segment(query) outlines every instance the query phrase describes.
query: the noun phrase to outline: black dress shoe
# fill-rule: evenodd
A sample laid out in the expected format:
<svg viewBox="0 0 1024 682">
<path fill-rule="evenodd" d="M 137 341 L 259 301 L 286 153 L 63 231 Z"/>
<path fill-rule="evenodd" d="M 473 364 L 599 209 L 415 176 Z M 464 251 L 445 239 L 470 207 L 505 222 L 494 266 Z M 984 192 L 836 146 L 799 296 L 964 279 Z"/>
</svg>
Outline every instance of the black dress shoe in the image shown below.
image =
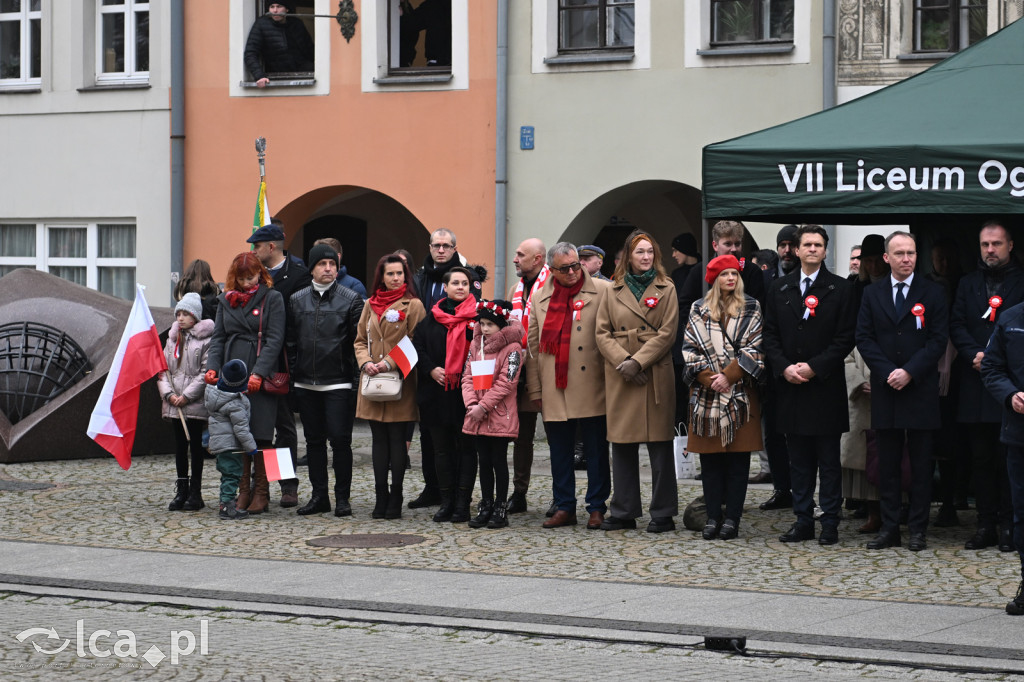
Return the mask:
<svg viewBox="0 0 1024 682">
<path fill-rule="evenodd" d="M 901 547 L 901 539 L 899 533 L 895 531 L 882 531 L 875 538 L 866 544 L 867 549 L 885 549 L 891 547 Z"/>
<path fill-rule="evenodd" d="M 298 457 L 296 461 L 296 466 L 308 466 L 308 460 L 307 456 L 301 456 L 303 457 Z"/>
<path fill-rule="evenodd" d="M 525 495 L 525 493 L 514 492 L 511 496 L 506 506 L 506 514 L 523 513 L 527 511 L 527 505 Z"/>
<path fill-rule="evenodd" d="M 1023 578 L 1014 599 L 1007 603 L 1005 610 L 1008 615 L 1016 615 L 1014 616 L 1024 615 L 1024 580 Z"/>
<path fill-rule="evenodd" d="M 792 509 L 793 500 L 791 492 L 780 490 L 775 490 L 769 499 L 759 505 L 760 510 Z"/>
<path fill-rule="evenodd" d="M 738 535 L 738 520 L 725 519 L 720 526 L 718 537 L 721 540 L 728 540 L 735 539 Z"/>
<path fill-rule="evenodd" d="M 705 540 L 712 540 L 718 537 L 721 525 L 719 521 L 709 519 L 702 532 L 702 538 Z"/>
<path fill-rule="evenodd" d="M 1015 550 L 1015 544 L 1013 540 L 1012 528 L 1004 527 L 999 532 L 998 550 L 1002 552 L 1011 552 Z M 188 508 L 186 504 L 186 509 Z"/>
<path fill-rule="evenodd" d="M 819 544 L 825 546 L 837 544 L 839 540 L 837 528 L 827 527 L 822 527 L 818 540 Z"/>
<path fill-rule="evenodd" d="M 801 542 L 814 539 L 815 534 L 814 527 L 806 524 L 794 523 L 786 532 L 779 537 L 780 542 L 789 543 Z"/>
<path fill-rule="evenodd" d="M 628 529 L 636 529 L 637 525 L 635 519 L 625 519 L 613 516 L 606 516 L 600 526 L 600 530 L 613 531 Z"/>
<path fill-rule="evenodd" d="M 329 499 L 313 496 L 307 504 L 297 509 L 296 513 L 299 515 L 309 515 L 332 511 Z"/>
<path fill-rule="evenodd" d="M 965 544 L 965 549 L 972 550 L 980 550 L 997 544 L 998 538 L 995 529 L 979 527 L 974 534 Z"/>
<path fill-rule="evenodd" d="M 545 513 L 545 515 L 548 519 L 552 517 L 557 513 L 558 509 L 557 503 L 553 500 L 551 504 Z"/>
<path fill-rule="evenodd" d="M 339 499 L 335 506 L 334 515 L 337 517 L 344 517 L 352 515 L 352 509 L 348 500 L 343 500 Z"/>
<path fill-rule="evenodd" d="M 439 491 L 425 487 L 422 492 L 414 499 L 408 503 L 408 509 L 422 508 L 439 505 L 441 502 L 441 495 Z"/>
<path fill-rule="evenodd" d="M 927 548 L 927 545 L 925 533 L 912 533 L 909 538 L 908 547 L 909 550 L 915 552 L 921 551 Z"/>
<path fill-rule="evenodd" d="M 676 528 L 674 521 L 671 517 L 655 517 L 657 518 L 652 518 L 647 527 L 647 533 L 661 533 L 675 530 Z"/>
</svg>

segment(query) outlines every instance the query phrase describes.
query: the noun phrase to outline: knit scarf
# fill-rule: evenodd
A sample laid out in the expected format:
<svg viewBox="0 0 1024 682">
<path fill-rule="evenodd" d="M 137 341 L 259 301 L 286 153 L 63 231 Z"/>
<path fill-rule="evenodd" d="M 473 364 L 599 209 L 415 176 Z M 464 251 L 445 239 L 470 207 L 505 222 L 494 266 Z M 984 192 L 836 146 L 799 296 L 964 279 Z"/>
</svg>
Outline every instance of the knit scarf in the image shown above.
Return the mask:
<svg viewBox="0 0 1024 682">
<path fill-rule="evenodd" d="M 567 388 L 572 316 L 571 305 L 572 298 L 582 289 L 585 279 L 582 275 L 577 284 L 571 287 L 565 287 L 559 284 L 557 280 L 553 280 L 553 292 L 541 332 L 539 352 L 555 355 L 556 387 L 563 390 Z"/>
<path fill-rule="evenodd" d="M 462 371 L 466 360 L 469 342 L 467 338 L 467 327 L 476 317 L 476 299 L 470 295 L 467 299 L 457 304 L 446 297 L 435 304 L 431 311 L 436 321 L 447 327 L 445 366 L 445 390 L 455 390 L 460 388 Z M 449 313 L 443 308 L 450 308 L 453 312 Z"/>
<path fill-rule="evenodd" d="M 545 264 L 528 291 L 525 290 L 526 280 L 522 279 L 518 282 L 512 300 L 513 307 L 512 316 L 521 321 L 524 330 L 521 342 L 522 347 L 527 348 L 528 322 L 534 293 L 543 287 L 550 273 L 550 268 Z"/>
<path fill-rule="evenodd" d="M 386 310 L 404 296 L 408 287 L 404 284 L 395 290 L 378 289 L 367 301 L 379 320 Z"/>
<path fill-rule="evenodd" d="M 640 301 L 644 293 L 655 277 L 658 271 L 653 267 L 647 271 L 638 275 L 634 275 L 631 271 L 627 271 L 625 278 L 625 283 L 638 302 Z"/>
<path fill-rule="evenodd" d="M 226 292 L 225 297 L 231 308 L 236 308 L 240 306 L 245 307 L 259 288 L 259 284 L 258 284 L 247 291 L 231 290 Z"/>
</svg>

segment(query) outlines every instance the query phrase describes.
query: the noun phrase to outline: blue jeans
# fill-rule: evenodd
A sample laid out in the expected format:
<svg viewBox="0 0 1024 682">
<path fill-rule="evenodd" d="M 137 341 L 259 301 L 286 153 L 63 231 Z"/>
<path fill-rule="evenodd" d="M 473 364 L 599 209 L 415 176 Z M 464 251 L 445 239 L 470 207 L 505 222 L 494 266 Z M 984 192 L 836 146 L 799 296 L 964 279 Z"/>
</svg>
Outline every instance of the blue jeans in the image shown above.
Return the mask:
<svg viewBox="0 0 1024 682">
<path fill-rule="evenodd" d="M 327 445 L 329 441 L 333 454 L 333 466 L 335 477 L 335 500 L 348 500 L 350 496 L 353 463 L 352 436 L 356 398 L 354 390 L 342 389 L 327 391 L 314 391 L 296 387 L 295 396 L 302 421 L 307 451 L 308 471 L 313 497 L 328 498 Z"/>
<path fill-rule="evenodd" d="M 1007 449 L 1007 468 L 1013 511 L 1013 540 L 1024 568 L 1024 447 L 1009 445 Z"/>
<path fill-rule="evenodd" d="M 588 512 L 600 511 L 603 515 L 607 510 L 607 502 L 611 489 L 611 482 L 606 420 L 605 415 L 557 422 L 544 422 L 550 450 L 554 500 L 558 509 L 574 513 L 577 504 L 574 464 L 574 451 L 577 426 L 581 427 L 583 451 L 587 462 L 587 477 L 586 508 Z"/>
</svg>

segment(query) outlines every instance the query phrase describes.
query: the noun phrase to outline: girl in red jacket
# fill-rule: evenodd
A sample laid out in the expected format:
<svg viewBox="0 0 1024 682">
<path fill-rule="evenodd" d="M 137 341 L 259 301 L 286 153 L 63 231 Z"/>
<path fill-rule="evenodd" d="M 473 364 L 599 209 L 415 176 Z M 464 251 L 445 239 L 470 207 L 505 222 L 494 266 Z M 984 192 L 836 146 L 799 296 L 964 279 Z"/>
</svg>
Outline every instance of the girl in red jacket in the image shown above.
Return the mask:
<svg viewBox="0 0 1024 682">
<path fill-rule="evenodd" d="M 463 432 L 474 437 L 479 461 L 481 500 L 477 516 L 469 521 L 469 527 L 503 528 L 508 526 L 506 507 L 509 483 L 507 448 L 509 441 L 518 436 L 519 422 L 516 404 L 517 387 L 524 356 L 520 342 L 523 336 L 521 322 L 510 318 L 512 303 L 503 300 L 481 301 L 477 305 L 477 323 L 462 378 L 462 390 L 466 411 Z"/>
</svg>

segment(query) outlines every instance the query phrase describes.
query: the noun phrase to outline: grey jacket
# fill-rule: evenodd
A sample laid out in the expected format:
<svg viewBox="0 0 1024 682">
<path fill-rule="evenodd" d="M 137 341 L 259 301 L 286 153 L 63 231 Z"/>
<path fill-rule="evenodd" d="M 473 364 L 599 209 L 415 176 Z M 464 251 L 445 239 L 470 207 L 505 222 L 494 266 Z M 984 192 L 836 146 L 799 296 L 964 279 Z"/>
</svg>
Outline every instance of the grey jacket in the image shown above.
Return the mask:
<svg viewBox="0 0 1024 682">
<path fill-rule="evenodd" d="M 224 392 L 211 385 L 207 385 L 205 391 L 205 405 L 209 413 L 209 451 L 214 454 L 222 452 L 242 450 L 248 453 L 257 450 L 257 445 L 249 429 L 250 411 L 249 399 L 243 394 Z"/>
</svg>

